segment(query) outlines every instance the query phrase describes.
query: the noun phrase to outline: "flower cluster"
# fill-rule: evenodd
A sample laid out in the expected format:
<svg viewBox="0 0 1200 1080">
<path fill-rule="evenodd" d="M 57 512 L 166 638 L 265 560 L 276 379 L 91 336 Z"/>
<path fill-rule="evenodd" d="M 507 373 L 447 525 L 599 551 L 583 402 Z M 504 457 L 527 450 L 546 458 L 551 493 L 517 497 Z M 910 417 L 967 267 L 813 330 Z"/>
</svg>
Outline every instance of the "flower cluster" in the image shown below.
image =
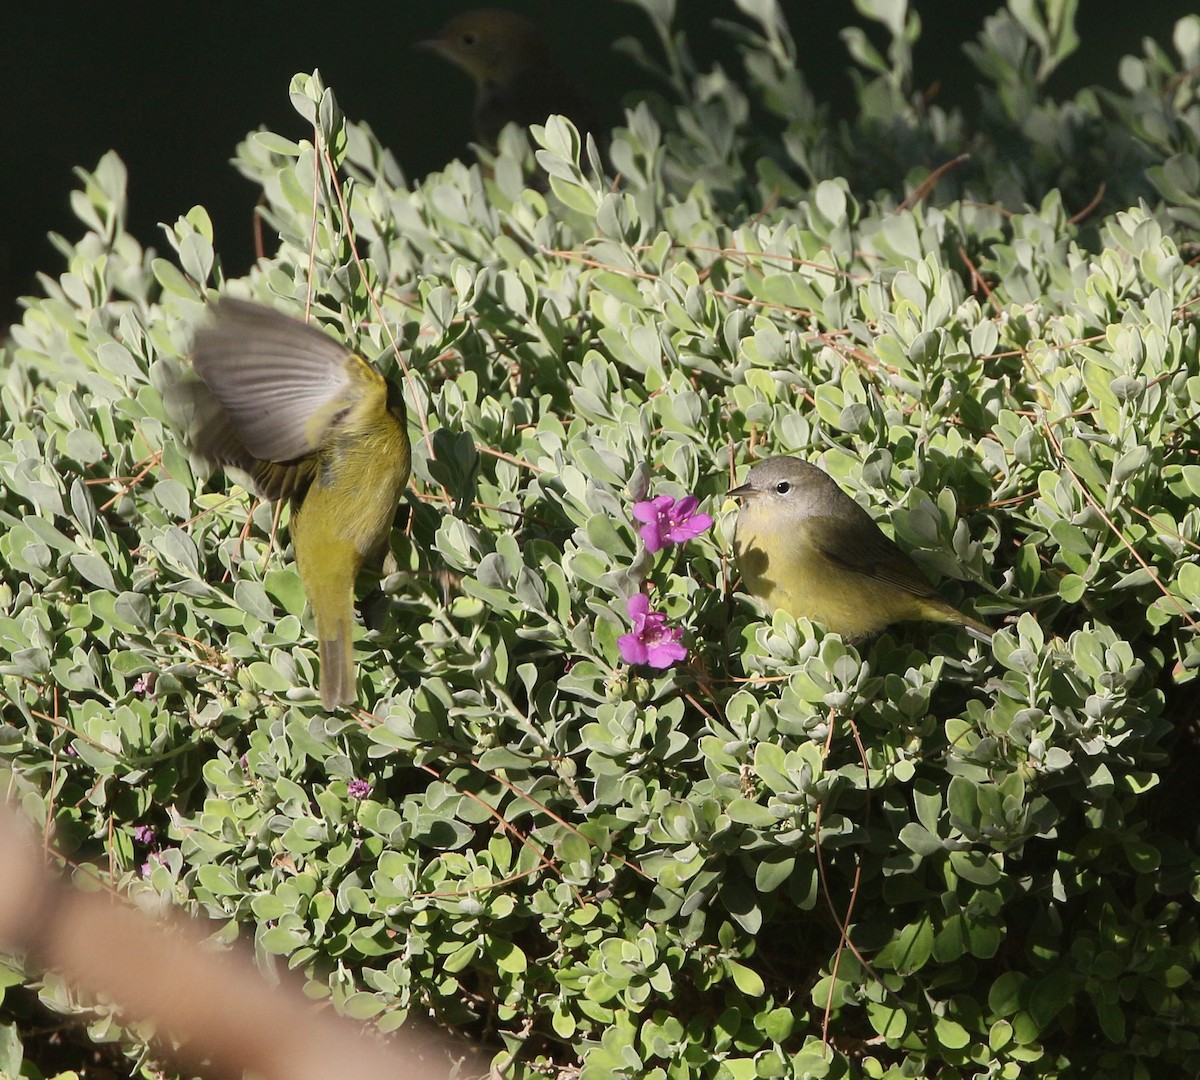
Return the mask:
<svg viewBox="0 0 1200 1080">
<path fill-rule="evenodd" d="M 697 496 L 689 495 L 677 501 L 670 496 L 666 495 L 635 503 L 632 512 L 635 519 L 645 523 L 639 531 L 648 552 L 655 553 L 673 543 L 681 543 L 700 535 L 712 526 L 713 520 L 709 515 L 696 512 L 699 502 Z"/>
<path fill-rule="evenodd" d="M 686 658 L 687 650 L 681 643 L 682 629 L 668 625 L 666 615 L 651 609 L 649 595 L 639 591 L 628 598 L 627 611 L 633 623 L 633 630 L 618 638 L 618 648 L 625 662 L 660 669 L 668 668 Z M 693 494 L 678 500 L 665 495 L 635 503 L 632 512 L 634 519 L 643 523 L 639 531 L 647 552 L 655 553 L 669 546 L 697 537 L 712 526 L 713 520 L 709 515 L 697 512 L 699 501 Z"/>
<path fill-rule="evenodd" d="M 140 824 L 133 827 L 133 838 L 136 843 L 149 849 L 147 854 L 146 861 L 141 864 L 140 873 L 143 878 L 149 878 L 155 868 L 162 860 L 156 832 L 152 825 Z"/>
<path fill-rule="evenodd" d="M 150 847 L 156 846 L 156 835 L 155 831 L 150 825 L 136 825 L 133 830 L 133 835 L 135 842 Z"/>
<path fill-rule="evenodd" d="M 687 650 L 681 643 L 682 631 L 678 628 L 668 627 L 665 614 L 650 610 L 650 598 L 645 593 L 639 592 L 632 595 L 627 601 L 627 611 L 633 621 L 633 631 L 618 638 L 618 647 L 624 661 L 633 664 L 644 664 L 655 668 L 664 669 L 686 658 Z"/>
</svg>

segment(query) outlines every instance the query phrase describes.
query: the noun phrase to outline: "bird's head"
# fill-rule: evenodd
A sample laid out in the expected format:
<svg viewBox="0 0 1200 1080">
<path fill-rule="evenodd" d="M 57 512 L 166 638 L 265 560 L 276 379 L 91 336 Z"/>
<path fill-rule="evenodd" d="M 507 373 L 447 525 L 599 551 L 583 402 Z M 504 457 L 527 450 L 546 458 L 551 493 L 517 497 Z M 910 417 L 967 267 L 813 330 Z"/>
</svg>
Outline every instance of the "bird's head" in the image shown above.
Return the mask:
<svg viewBox="0 0 1200 1080">
<path fill-rule="evenodd" d="M 432 50 L 469 73 L 479 86 L 505 83 L 521 72 L 541 63 L 547 52 L 543 38 L 533 22 L 513 12 L 499 9 L 476 9 L 458 16 L 442 27 L 435 37 L 419 42 L 419 46 Z"/>
<path fill-rule="evenodd" d="M 763 509 L 800 517 L 822 512 L 827 505 L 849 499 L 825 471 L 798 458 L 787 456 L 779 456 L 764 460 L 752 466 L 741 485 L 730 490 L 730 496 L 750 502 L 758 502 Z"/>
</svg>

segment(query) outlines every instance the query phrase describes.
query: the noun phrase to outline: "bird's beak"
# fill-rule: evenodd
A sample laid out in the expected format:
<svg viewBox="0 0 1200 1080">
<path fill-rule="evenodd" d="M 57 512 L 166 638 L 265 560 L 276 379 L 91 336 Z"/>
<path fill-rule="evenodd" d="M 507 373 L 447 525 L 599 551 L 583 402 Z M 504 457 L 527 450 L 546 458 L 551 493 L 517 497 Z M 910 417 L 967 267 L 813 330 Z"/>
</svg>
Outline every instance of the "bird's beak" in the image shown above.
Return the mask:
<svg viewBox="0 0 1200 1080">
<path fill-rule="evenodd" d="M 411 47 L 417 49 L 432 51 L 440 51 L 444 43 L 440 39 L 434 38 L 432 39 L 424 39 L 414 42 Z"/>
<path fill-rule="evenodd" d="M 728 496 L 734 498 L 749 498 L 756 493 L 749 483 L 745 483 L 735 488 L 731 488 L 728 492 Z"/>
</svg>

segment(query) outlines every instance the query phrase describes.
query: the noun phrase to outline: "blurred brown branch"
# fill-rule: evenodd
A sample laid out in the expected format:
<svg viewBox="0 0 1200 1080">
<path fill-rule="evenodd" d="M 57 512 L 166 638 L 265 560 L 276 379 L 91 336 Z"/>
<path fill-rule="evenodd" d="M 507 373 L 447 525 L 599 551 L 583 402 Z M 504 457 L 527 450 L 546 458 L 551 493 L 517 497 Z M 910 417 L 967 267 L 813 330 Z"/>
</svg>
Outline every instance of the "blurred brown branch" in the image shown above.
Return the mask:
<svg viewBox="0 0 1200 1080">
<path fill-rule="evenodd" d="M 269 1080 L 327 1080 L 331 1077 L 354 1076 L 358 1080 L 444 1080 L 452 1074 L 474 1077 L 488 1073 L 482 1057 L 433 1032 L 405 1033 L 386 1047 L 354 1023 L 313 1005 L 290 978 L 279 987 L 269 987 L 247 953 L 214 951 L 200 923 L 156 920 L 103 894 L 78 891 L 47 871 L 32 829 L 0 805 L 0 951 L 26 954 L 28 964 L 58 971 L 84 995 L 102 995 L 118 1004 L 125 1019 L 151 1019 L 163 1035 L 162 1050 L 181 1064 L 215 1078 L 240 1078 L 247 1069 Z"/>
</svg>

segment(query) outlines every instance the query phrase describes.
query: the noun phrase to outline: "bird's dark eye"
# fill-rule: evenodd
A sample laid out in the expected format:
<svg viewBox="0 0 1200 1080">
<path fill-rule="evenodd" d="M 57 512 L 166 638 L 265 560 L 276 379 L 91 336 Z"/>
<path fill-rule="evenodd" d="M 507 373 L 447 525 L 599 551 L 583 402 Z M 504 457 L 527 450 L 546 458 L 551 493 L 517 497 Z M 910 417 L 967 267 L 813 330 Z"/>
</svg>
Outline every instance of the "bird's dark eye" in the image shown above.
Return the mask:
<svg viewBox="0 0 1200 1080">
<path fill-rule="evenodd" d="M 474 46 L 478 40 L 478 36 L 475 32 L 470 31 L 462 33 L 460 40 L 461 44 L 468 47 Z"/>
<path fill-rule="evenodd" d="M 791 483 L 787 480 L 780 480 L 775 486 L 775 490 L 780 494 L 786 494 L 791 488 Z"/>
</svg>

